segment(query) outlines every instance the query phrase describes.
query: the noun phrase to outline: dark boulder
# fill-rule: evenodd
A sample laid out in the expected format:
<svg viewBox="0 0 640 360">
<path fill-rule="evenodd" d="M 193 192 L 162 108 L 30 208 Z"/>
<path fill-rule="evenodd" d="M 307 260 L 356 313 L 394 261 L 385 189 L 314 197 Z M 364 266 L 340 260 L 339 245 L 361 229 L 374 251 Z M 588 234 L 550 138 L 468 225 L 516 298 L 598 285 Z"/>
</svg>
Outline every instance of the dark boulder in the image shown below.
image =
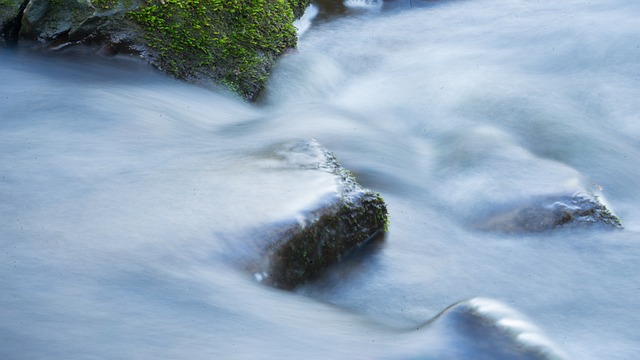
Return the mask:
<svg viewBox="0 0 640 360">
<path fill-rule="evenodd" d="M 259 281 L 278 288 L 290 289 L 316 277 L 331 265 L 337 262 L 350 252 L 387 228 L 388 220 L 387 207 L 380 195 L 361 187 L 350 173 L 342 167 L 333 155 L 313 140 L 303 142 L 286 144 L 271 152 L 271 170 L 276 171 L 293 167 L 300 171 L 313 172 L 323 177 L 329 176 L 335 184 L 332 191 L 326 192 L 308 206 L 299 209 L 300 218 L 292 221 L 268 225 L 252 232 L 252 238 L 258 239 L 256 254 L 243 264 Z"/>
<path fill-rule="evenodd" d="M 476 221 L 476 227 L 483 230 L 496 231 L 508 233 L 530 233 L 550 231 L 556 229 L 579 228 L 592 228 L 596 227 L 610 229 L 622 229 L 621 221 L 595 196 L 579 195 L 561 195 L 536 198 L 524 203 L 504 205 L 494 212 Z"/>
<path fill-rule="evenodd" d="M 23 13 L 20 33 L 22 37 L 42 43 L 55 44 L 57 40 L 66 41 L 66 36 L 72 29 L 76 27 L 94 12 L 94 8 L 89 0 L 60 0 L 53 2 L 49 0 L 30 0 L 27 5 Z"/>
<path fill-rule="evenodd" d="M 259 1 L 211 0 L 204 1 L 182 0 L 55 0 L 26 0 L 22 3 L 15 0 L 0 0 L 0 26 L 3 32 L 3 39 L 0 45 L 14 45 L 19 41 L 29 42 L 25 46 L 37 50 L 57 50 L 79 45 L 91 45 L 109 54 L 123 54 L 139 56 L 156 68 L 176 78 L 203 85 L 214 84 L 221 85 L 251 100 L 256 99 L 264 85 L 278 56 L 297 45 L 297 36 L 293 21 L 302 15 L 302 10 L 309 4 L 310 0 L 271 0 Z"/>
<path fill-rule="evenodd" d="M 0 0 L 0 47 L 12 47 L 17 44 L 21 23 L 22 15 L 29 0 Z"/>
</svg>

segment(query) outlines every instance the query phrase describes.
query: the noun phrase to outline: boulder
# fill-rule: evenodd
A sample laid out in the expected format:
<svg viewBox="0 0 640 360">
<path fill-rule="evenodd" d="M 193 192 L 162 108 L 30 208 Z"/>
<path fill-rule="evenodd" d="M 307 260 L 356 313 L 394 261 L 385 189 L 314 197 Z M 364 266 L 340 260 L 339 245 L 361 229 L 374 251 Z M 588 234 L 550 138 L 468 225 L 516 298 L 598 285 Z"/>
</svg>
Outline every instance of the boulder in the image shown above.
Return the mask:
<svg viewBox="0 0 640 360">
<path fill-rule="evenodd" d="M 23 12 L 29 0 L 0 0 L 0 47 L 11 47 L 16 45 L 19 31 L 20 29 L 20 23 Z"/>
<path fill-rule="evenodd" d="M 66 42 L 68 34 L 71 30 L 75 28 L 93 14 L 95 9 L 89 0 L 58 0 L 54 2 L 47 0 L 30 0 L 25 9 L 22 18 L 20 33 L 23 38 L 34 40 L 43 43 L 52 45 L 58 42 Z"/>
<path fill-rule="evenodd" d="M 219 0 L 196 1 L 192 0 L 153 0 L 149 1 L 133 0 L 26 0 L 23 4 L 13 0 L 1 0 L 3 41 L 7 45 L 20 40 L 29 40 L 33 49 L 60 49 L 75 45 L 93 45 L 112 54 L 126 54 L 139 56 L 158 69 L 179 79 L 205 85 L 220 84 L 240 94 L 249 100 L 255 100 L 264 85 L 277 57 L 296 45 L 297 37 L 293 22 L 310 2 L 309 0 L 265 0 L 255 1 Z"/>
<path fill-rule="evenodd" d="M 450 345 L 437 352 L 429 354 L 428 358 L 441 359 L 482 359 L 505 360 L 556 360 L 567 359 L 565 353 L 554 343 L 530 320 L 504 303 L 490 298 L 475 298 L 450 305 L 438 315 L 426 323 L 412 330 L 413 336 L 437 338 Z M 418 358 L 418 356 L 408 356 L 404 358 Z"/>
<path fill-rule="evenodd" d="M 275 171 L 293 167 L 301 171 L 316 173 L 320 176 L 327 178 L 335 185 L 321 197 L 311 202 L 312 206 L 300 209 L 300 216 L 294 221 L 271 224 L 253 231 L 253 238 L 260 239 L 257 246 L 256 256 L 245 261 L 244 265 L 260 282 L 283 289 L 291 289 L 318 276 L 324 270 L 341 259 L 350 252 L 378 234 L 386 231 L 388 222 L 387 206 L 379 194 L 363 188 L 356 182 L 352 174 L 343 168 L 332 154 L 313 140 L 284 144 L 272 153 L 270 167 Z"/>
<path fill-rule="evenodd" d="M 495 231 L 509 233 L 530 233 L 550 231 L 555 229 L 578 228 L 592 228 L 596 227 L 610 229 L 619 229 L 623 227 L 620 221 L 600 200 L 597 196 L 560 194 L 558 195 L 535 198 L 527 202 L 500 206 L 499 209 L 480 220 L 476 221 L 476 227 L 483 230 Z"/>
</svg>

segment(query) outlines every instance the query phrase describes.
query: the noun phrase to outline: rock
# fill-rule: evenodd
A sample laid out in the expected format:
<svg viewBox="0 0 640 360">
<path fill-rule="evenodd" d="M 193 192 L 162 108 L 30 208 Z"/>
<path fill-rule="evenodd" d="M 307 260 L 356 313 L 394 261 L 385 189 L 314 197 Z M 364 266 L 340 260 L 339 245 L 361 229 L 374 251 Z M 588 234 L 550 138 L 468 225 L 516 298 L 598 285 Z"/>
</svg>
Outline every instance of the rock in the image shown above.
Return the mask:
<svg viewBox="0 0 640 360">
<path fill-rule="evenodd" d="M 76 27 L 69 32 L 67 40 L 71 43 L 80 43 L 88 45 L 95 45 L 99 47 L 102 53 L 110 55 L 123 54 L 138 54 L 152 65 L 157 65 L 153 62 L 159 55 L 145 45 L 145 31 L 139 24 L 127 18 L 124 12 L 120 11 L 110 11 L 105 13 L 98 13 L 86 19 Z"/>
<path fill-rule="evenodd" d="M 22 14 L 27 4 L 28 0 L 24 1 L 20 0 L 0 0 L 0 46 L 11 47 L 16 45 L 19 31 Z"/>
<path fill-rule="evenodd" d="M 550 231 L 555 229 L 572 228 L 587 228 L 598 227 L 610 229 L 622 229 L 621 221 L 595 196 L 577 195 L 557 195 L 533 199 L 528 203 L 504 206 L 494 213 L 476 222 L 476 227 L 483 230 L 496 231 L 508 233 L 530 233 Z"/>
<path fill-rule="evenodd" d="M 24 11 L 20 33 L 22 37 L 41 42 L 52 44 L 59 40 L 66 41 L 67 34 L 74 28 L 75 28 L 94 12 L 94 8 L 89 0 L 59 0 L 52 2 L 49 0 L 30 0 Z"/>
<path fill-rule="evenodd" d="M 388 216 L 386 205 L 379 194 L 362 188 L 348 171 L 342 168 L 334 156 L 315 141 L 311 140 L 307 142 L 288 144 L 277 150 L 274 154 L 278 164 L 271 164 L 275 168 L 293 166 L 305 171 L 310 171 L 331 176 L 336 185 L 333 192 L 325 195 L 323 200 L 313 202 L 313 207 L 302 211 L 303 216 L 295 223 L 273 224 L 256 231 L 263 239 L 259 246 L 258 257 L 249 262 L 247 269 L 253 273 L 258 280 L 269 285 L 284 289 L 291 289 L 316 277 L 329 266 L 337 262 L 354 249 L 366 242 L 377 234 L 387 230 Z"/>
<path fill-rule="evenodd" d="M 567 358 L 563 351 L 555 344 L 534 324 L 527 318 L 505 304 L 489 298 L 474 298 L 451 305 L 434 318 L 416 329 L 412 329 L 413 336 L 426 336 L 435 337 L 451 345 L 442 349 L 441 353 L 429 354 L 428 358 L 443 359 L 482 359 L 505 360 L 558 360 Z"/>
<path fill-rule="evenodd" d="M 214 83 L 224 86 L 250 100 L 256 99 L 279 55 L 296 46 L 297 38 L 293 22 L 310 2 L 309 0 L 282 0 L 242 1 L 221 0 L 200 2 L 188 0 L 125 1 L 121 0 L 26 0 L 24 4 L 18 3 L 14 0 L 0 0 L 4 19 L 1 23 L 5 37 L 18 41 L 18 30 L 20 39 L 33 41 L 34 49 L 58 49 L 72 45 L 93 45 L 112 54 L 126 54 L 140 56 L 156 68 L 179 79 L 206 85 Z M 24 6 L 24 14 L 20 15 L 20 4 Z M 19 22 L 11 21 L 17 17 L 21 18 Z"/>
</svg>

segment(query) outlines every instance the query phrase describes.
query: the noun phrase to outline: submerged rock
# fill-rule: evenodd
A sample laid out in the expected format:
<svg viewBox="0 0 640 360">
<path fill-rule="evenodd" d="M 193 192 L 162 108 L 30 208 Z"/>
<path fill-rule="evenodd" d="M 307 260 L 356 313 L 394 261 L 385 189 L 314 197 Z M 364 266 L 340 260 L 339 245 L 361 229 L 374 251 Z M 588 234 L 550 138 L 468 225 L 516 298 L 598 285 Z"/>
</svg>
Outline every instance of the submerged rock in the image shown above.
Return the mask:
<svg viewBox="0 0 640 360">
<path fill-rule="evenodd" d="M 569 228 L 584 228 L 599 227 L 611 229 L 618 229 L 623 227 L 620 221 L 596 196 L 574 195 L 558 195 L 533 199 L 532 201 L 508 206 L 503 206 L 502 209 L 476 222 L 476 227 L 483 230 L 496 231 L 510 233 L 544 232 L 556 229 Z"/>
<path fill-rule="evenodd" d="M 589 187 L 590 181 L 579 171 L 563 162 L 543 157 L 531 151 L 511 134 L 493 126 L 480 126 L 453 131 L 445 136 L 438 145 L 442 150 L 435 173 L 438 178 L 434 197 L 443 204 L 444 211 L 452 211 L 452 217 L 460 219 L 469 227 L 482 230 L 509 233 L 536 233 L 571 228 L 597 228 L 612 229 L 621 228 L 621 223 L 605 204 L 604 198 L 592 194 L 599 193 L 598 187 Z"/>
<path fill-rule="evenodd" d="M 487 298 L 476 298 L 461 302 L 451 305 L 430 321 L 419 327 L 414 332 L 418 336 L 422 333 L 427 333 L 434 337 L 438 337 L 450 344 L 441 354 L 429 354 L 438 359 L 481 359 L 504 360 L 557 360 L 566 359 L 564 352 L 555 344 L 535 325 L 528 319 L 508 306 L 498 301 Z"/>
<path fill-rule="evenodd" d="M 277 57 L 296 45 L 297 39 L 293 21 L 301 15 L 311 0 L 222 1 L 162 0 L 92 0 L 0 0 L 0 27 L 3 33 L 1 45 L 14 45 L 20 40 L 30 40 L 30 47 L 37 49 L 59 49 L 74 45 L 93 45 L 110 54 L 121 54 L 138 55 L 158 69 L 177 78 L 200 84 L 218 83 L 253 101 L 262 89 Z"/>
<path fill-rule="evenodd" d="M 254 237 L 262 239 L 258 242 L 259 257 L 251 260 L 247 267 L 259 281 L 283 289 L 290 289 L 316 277 L 329 266 L 337 262 L 354 249 L 366 242 L 377 234 L 385 231 L 388 223 L 388 215 L 386 205 L 380 195 L 361 187 L 350 173 L 342 167 L 333 155 L 314 140 L 298 143 L 287 144 L 271 153 L 269 167 L 275 171 L 293 167 L 303 171 L 314 172 L 323 177 L 328 176 L 335 185 L 330 193 L 324 193 L 321 198 L 310 202 L 311 206 L 300 210 L 298 219 L 294 222 L 274 224 L 258 230 Z"/>
</svg>

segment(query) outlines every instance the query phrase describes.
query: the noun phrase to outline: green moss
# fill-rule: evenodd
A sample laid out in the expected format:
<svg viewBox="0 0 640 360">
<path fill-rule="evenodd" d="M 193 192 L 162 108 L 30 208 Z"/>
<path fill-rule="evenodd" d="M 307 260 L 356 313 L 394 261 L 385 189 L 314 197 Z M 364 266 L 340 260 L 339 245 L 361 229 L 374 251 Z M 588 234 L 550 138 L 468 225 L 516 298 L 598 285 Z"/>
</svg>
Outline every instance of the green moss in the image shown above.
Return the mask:
<svg viewBox="0 0 640 360">
<path fill-rule="evenodd" d="M 296 31 L 292 24 L 294 18 L 300 16 L 311 0 L 93 0 L 89 1 L 63 0 L 50 0 L 39 4 L 47 7 L 45 19 L 37 19 L 23 28 L 23 34 L 34 39 L 45 39 L 55 45 L 55 41 L 67 41 L 68 34 L 76 42 L 98 43 L 109 36 L 110 31 L 121 34 L 126 33 L 126 41 L 130 51 L 139 51 L 144 44 L 149 50 L 144 52 L 148 61 L 161 70 L 180 79 L 207 82 L 212 80 L 226 86 L 250 100 L 255 99 L 265 84 L 277 57 L 287 49 L 295 47 L 297 39 Z M 14 19 L 23 0 L 0 0 L 0 28 L 5 38 L 10 30 L 8 25 Z M 137 29 L 143 29 L 140 35 Z"/>
<path fill-rule="evenodd" d="M 22 0 L 0 0 L 0 30 L 4 26 L 6 21 L 13 21 L 19 12 L 20 5 L 22 4 Z"/>
<path fill-rule="evenodd" d="M 212 78 L 250 99 L 254 99 L 265 83 L 277 56 L 288 48 L 295 47 L 297 38 L 293 25 L 294 13 L 289 2 L 284 0 L 162 0 L 155 0 L 151 4 L 127 13 L 129 17 L 142 25 L 146 32 L 147 45 L 158 54 L 156 66 L 180 79 Z"/>
<path fill-rule="evenodd" d="M 593 216 L 595 220 L 604 224 L 611 226 L 615 228 L 623 228 L 622 223 L 620 219 L 614 214 L 604 205 L 602 203 L 597 195 L 593 195 L 596 204 L 593 209 Z"/>
<path fill-rule="evenodd" d="M 13 0 L 0 0 L 0 9 L 3 9 L 3 11 L 5 7 L 16 7 L 20 5 L 21 1 Z M 4 16 L 4 11 L 3 14 Z"/>
<path fill-rule="evenodd" d="M 287 1 L 294 14 L 296 18 L 298 18 L 302 16 L 306 8 L 310 3 L 310 1 L 308 0 L 289 0 Z"/>
<path fill-rule="evenodd" d="M 47 19 L 32 24 L 33 33 L 29 34 L 32 38 L 52 40 L 63 39 L 70 33 L 74 42 L 98 43 L 111 41 L 110 35 L 119 34 L 116 43 L 122 42 L 131 51 L 142 51 L 144 56 L 152 65 L 177 78 L 197 82 L 218 82 L 249 99 L 255 99 L 265 84 L 270 71 L 278 56 L 288 49 L 296 46 L 297 36 L 292 23 L 296 16 L 300 16 L 310 0 L 89 0 L 48 0 Z M 1 15 L 14 14 L 8 7 L 20 0 L 0 0 Z"/>
</svg>

